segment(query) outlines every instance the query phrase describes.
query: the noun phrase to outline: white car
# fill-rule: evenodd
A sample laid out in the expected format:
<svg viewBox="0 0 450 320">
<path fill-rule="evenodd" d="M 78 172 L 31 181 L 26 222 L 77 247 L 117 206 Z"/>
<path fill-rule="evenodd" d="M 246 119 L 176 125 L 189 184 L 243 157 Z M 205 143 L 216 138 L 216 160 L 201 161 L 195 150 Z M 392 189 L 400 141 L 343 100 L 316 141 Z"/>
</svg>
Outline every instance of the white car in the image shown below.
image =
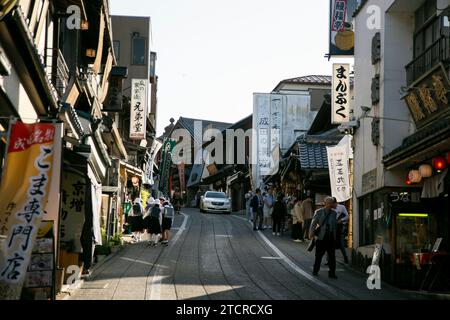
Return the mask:
<svg viewBox="0 0 450 320">
<path fill-rule="evenodd" d="M 226 194 L 222 192 L 212 191 L 207 191 L 204 196 L 201 197 L 200 202 L 200 212 L 204 213 L 209 211 L 212 212 L 220 212 L 231 213 L 231 200 Z"/>
</svg>

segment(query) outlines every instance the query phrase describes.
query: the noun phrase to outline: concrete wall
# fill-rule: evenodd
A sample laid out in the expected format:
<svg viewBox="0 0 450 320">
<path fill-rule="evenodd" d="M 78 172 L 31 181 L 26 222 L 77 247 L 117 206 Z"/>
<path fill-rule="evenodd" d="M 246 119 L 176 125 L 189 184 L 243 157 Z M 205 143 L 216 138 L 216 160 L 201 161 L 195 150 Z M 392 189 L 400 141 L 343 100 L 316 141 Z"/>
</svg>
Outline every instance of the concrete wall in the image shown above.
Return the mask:
<svg viewBox="0 0 450 320">
<path fill-rule="evenodd" d="M 118 16 L 111 16 L 113 35 L 113 41 L 120 41 L 120 52 L 119 57 L 116 57 L 118 66 L 128 66 L 128 78 L 124 80 L 124 94 L 130 96 L 131 92 L 129 88 L 131 85 L 131 78 L 149 79 L 150 71 L 150 55 L 151 47 L 150 49 L 151 41 L 150 30 L 151 26 L 150 17 Z M 146 38 L 146 65 L 132 65 L 132 37 L 133 32 L 138 32 L 140 37 Z"/>
</svg>

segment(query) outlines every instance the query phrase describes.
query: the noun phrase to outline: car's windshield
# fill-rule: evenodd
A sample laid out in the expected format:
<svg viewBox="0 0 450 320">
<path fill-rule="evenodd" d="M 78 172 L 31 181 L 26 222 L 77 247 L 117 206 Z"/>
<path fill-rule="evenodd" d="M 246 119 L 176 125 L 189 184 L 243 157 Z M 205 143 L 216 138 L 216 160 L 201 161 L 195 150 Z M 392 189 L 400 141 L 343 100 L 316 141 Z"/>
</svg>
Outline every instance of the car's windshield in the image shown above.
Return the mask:
<svg viewBox="0 0 450 320">
<path fill-rule="evenodd" d="M 210 198 L 227 198 L 226 194 L 225 193 L 217 192 L 207 192 L 205 195 L 205 197 Z"/>
</svg>

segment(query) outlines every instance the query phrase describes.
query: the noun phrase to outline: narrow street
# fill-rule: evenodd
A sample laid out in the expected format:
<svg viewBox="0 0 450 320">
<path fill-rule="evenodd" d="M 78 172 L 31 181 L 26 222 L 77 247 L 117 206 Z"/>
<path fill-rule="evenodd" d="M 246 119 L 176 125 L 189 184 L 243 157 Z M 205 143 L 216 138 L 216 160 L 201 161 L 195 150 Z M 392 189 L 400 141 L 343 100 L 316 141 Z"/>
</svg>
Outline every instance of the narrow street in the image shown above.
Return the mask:
<svg viewBox="0 0 450 320">
<path fill-rule="evenodd" d="M 173 238 L 169 246 L 149 247 L 146 242 L 128 245 L 115 256 L 97 268 L 87 281 L 65 299 L 80 300 L 183 300 L 188 299 L 239 300 L 258 300 L 359 299 L 369 300 L 386 299 L 414 299 L 419 297 L 401 291 L 382 282 L 382 290 L 368 290 L 366 286 L 366 275 L 354 271 L 340 261 L 340 253 L 338 252 L 337 280 L 327 278 L 327 266 L 323 265 L 318 277 L 312 277 L 312 267 L 314 255 L 306 250 L 307 244 L 292 242 L 288 233 L 280 237 L 273 236 L 270 229 L 254 232 L 251 226 L 242 216 L 211 214 L 202 214 L 196 209 L 183 209 L 183 215 L 176 216 L 173 232 Z"/>
</svg>

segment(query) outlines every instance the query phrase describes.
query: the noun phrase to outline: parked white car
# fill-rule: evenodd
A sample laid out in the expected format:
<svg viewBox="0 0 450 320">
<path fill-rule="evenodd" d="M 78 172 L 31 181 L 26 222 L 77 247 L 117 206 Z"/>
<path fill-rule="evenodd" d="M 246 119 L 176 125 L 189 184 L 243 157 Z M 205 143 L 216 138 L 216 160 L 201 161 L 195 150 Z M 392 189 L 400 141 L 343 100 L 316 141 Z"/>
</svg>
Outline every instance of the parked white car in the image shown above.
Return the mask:
<svg viewBox="0 0 450 320">
<path fill-rule="evenodd" d="M 223 192 L 212 191 L 208 191 L 200 198 L 200 212 L 204 213 L 205 212 L 220 212 L 231 213 L 231 199 Z"/>
</svg>

